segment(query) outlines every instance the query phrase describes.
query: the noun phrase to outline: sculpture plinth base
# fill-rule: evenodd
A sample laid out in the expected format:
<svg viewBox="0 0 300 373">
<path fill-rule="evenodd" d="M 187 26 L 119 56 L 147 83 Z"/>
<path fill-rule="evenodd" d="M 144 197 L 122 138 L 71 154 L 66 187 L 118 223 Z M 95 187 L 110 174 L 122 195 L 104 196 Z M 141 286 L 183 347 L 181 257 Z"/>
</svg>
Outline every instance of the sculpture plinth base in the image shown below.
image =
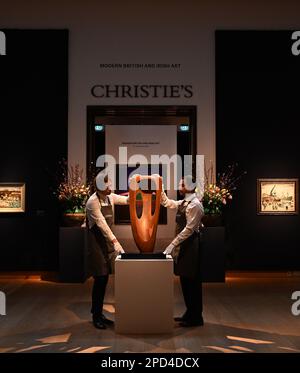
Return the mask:
<svg viewBox="0 0 300 373">
<path fill-rule="evenodd" d="M 118 257 L 115 263 L 115 332 L 121 334 L 153 334 L 172 333 L 174 328 L 173 315 L 173 260 L 169 257 L 166 259 L 125 260 Z"/>
</svg>

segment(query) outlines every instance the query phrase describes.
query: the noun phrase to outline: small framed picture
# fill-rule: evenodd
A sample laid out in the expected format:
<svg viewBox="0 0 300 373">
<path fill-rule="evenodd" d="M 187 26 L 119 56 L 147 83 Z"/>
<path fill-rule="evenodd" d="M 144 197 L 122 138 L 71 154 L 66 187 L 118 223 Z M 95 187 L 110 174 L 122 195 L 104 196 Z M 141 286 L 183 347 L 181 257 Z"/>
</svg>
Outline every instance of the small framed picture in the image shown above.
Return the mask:
<svg viewBox="0 0 300 373">
<path fill-rule="evenodd" d="M 25 183 L 0 183 L 0 213 L 16 213 L 25 212 Z"/>
<path fill-rule="evenodd" d="M 258 214 L 263 215 L 294 215 L 298 214 L 298 179 L 257 179 L 257 210 Z"/>
</svg>

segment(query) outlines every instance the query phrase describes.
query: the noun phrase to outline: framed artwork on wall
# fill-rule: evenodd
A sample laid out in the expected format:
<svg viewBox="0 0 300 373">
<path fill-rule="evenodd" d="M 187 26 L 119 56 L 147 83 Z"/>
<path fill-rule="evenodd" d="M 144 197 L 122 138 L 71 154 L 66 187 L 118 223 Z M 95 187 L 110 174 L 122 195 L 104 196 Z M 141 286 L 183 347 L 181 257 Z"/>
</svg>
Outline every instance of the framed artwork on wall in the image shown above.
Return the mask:
<svg viewBox="0 0 300 373">
<path fill-rule="evenodd" d="M 0 183 L 0 213 L 16 213 L 25 212 L 25 183 Z"/>
<path fill-rule="evenodd" d="M 257 179 L 257 213 L 260 215 L 294 215 L 298 214 L 298 179 L 293 178 L 289 179 L 276 179 L 269 178 L 267 179 Z"/>
</svg>

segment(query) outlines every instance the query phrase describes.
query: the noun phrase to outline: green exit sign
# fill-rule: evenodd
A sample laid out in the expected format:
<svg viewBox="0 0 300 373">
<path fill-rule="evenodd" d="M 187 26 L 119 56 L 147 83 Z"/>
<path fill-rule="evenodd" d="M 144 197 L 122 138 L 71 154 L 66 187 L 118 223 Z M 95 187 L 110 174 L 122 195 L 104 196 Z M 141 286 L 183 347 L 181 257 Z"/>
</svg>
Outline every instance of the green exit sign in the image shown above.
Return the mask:
<svg viewBox="0 0 300 373">
<path fill-rule="evenodd" d="M 100 132 L 104 131 L 104 125 L 96 124 L 95 127 L 94 126 L 96 132 Z"/>
<path fill-rule="evenodd" d="M 189 125 L 187 124 L 183 124 L 179 126 L 179 130 L 183 132 L 188 132 L 189 130 Z"/>
</svg>

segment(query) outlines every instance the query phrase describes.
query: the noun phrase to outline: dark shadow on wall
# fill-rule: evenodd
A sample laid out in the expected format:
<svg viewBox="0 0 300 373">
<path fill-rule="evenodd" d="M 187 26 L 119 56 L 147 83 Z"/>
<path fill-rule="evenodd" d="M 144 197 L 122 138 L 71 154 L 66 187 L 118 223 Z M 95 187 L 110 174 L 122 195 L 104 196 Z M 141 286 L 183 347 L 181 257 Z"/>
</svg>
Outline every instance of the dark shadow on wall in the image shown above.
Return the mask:
<svg viewBox="0 0 300 373">
<path fill-rule="evenodd" d="M 227 213 L 228 261 L 227 268 L 238 269 L 261 269 L 300 269 L 300 216 L 257 216 L 256 183 L 258 178 L 298 178 L 300 174 L 300 160 L 298 130 L 299 120 L 300 56 L 294 56 L 291 51 L 293 40 L 291 39 L 292 31 L 216 31 L 216 127 L 217 171 L 221 171 L 229 164 L 238 162 L 240 169 L 247 171 Z"/>
<path fill-rule="evenodd" d="M 57 268 L 58 256 L 58 209 L 51 191 L 52 175 L 57 168 L 59 159 L 67 156 L 68 77 L 68 30 L 4 30 L 6 36 L 7 50 L 7 55 L 0 58 L 0 103 L 1 111 L 0 182 L 26 182 L 26 213 L 14 214 L 0 214 L 0 270 L 48 270 Z"/>
</svg>

